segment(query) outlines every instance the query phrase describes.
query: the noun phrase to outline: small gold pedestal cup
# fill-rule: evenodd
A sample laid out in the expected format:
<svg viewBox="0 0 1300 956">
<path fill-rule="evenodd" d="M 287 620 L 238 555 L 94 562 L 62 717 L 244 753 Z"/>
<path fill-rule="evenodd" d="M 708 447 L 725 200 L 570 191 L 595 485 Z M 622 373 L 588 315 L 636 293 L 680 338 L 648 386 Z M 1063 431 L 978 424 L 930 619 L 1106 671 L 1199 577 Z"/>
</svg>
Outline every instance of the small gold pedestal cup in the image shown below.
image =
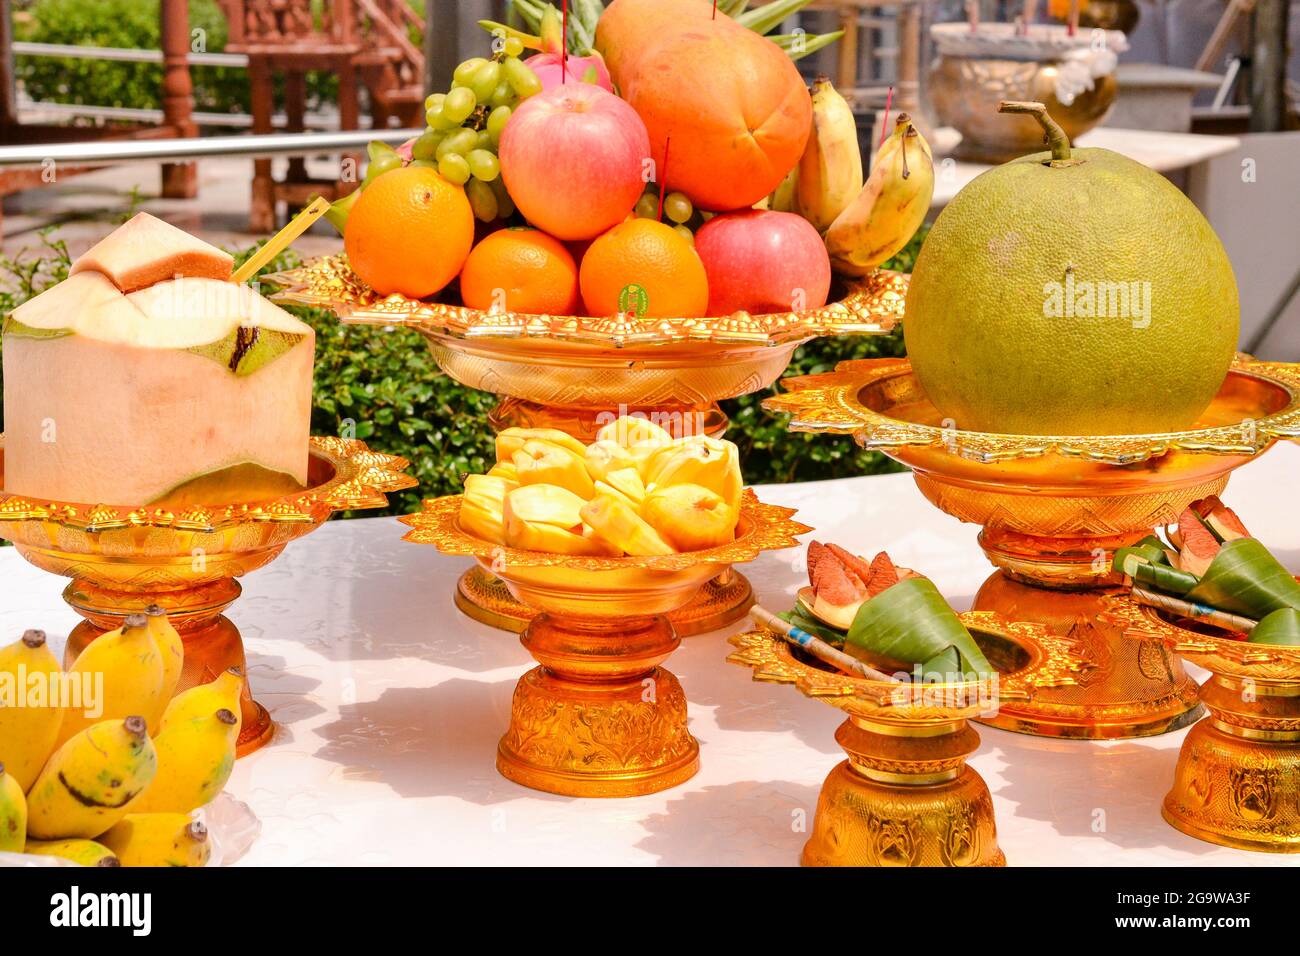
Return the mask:
<svg viewBox="0 0 1300 956">
<path fill-rule="evenodd" d="M 63 591 L 64 600 L 85 619 L 68 636 L 64 664 L 69 668 L 81 650 L 102 633 L 120 627 L 126 617 L 156 603 L 164 609 L 184 641 L 185 661 L 177 692 L 210 681 L 232 667 L 239 667 L 245 675 L 242 697 L 242 725 L 237 750 L 240 757 L 269 742 L 275 728 L 266 709 L 251 696 L 243 644 L 238 629 L 223 613 L 241 593 L 236 578 L 269 564 L 291 542 L 319 528 L 334 512 L 386 506 L 386 493 L 414 486 L 416 480 L 402 473 L 409 462 L 371 451 L 361 441 L 312 437 L 309 449 L 308 488 L 273 500 L 224 502 L 173 510 L 157 506 L 85 505 L 20 496 L 3 490 L 3 444 L 0 440 L 0 536 L 11 541 L 20 555 L 38 568 L 73 579 Z"/>
<path fill-rule="evenodd" d="M 1007 704 L 985 723 L 1004 729 L 1045 736 L 1100 739 L 1156 735 L 1187 725 L 1199 716 L 1197 687 L 1165 645 L 1129 637 L 1110 611 L 1128 602 L 1110 565 L 1114 549 L 1135 543 L 1158 525 L 1173 523 L 1190 502 L 1223 492 L 1231 472 L 1267 451 L 1277 440 L 1300 436 L 1300 365 L 1263 362 L 1239 354 L 1215 398 L 1194 429 L 1168 434 L 1100 436 L 1032 436 L 963 431 L 949 427 L 923 392 L 906 358 L 842 362 L 833 373 L 785 379 L 786 393 L 764 401 L 764 408 L 792 415 L 791 430 L 851 434 L 861 447 L 880 451 L 911 467 L 917 486 L 932 504 L 956 518 L 981 525 L 980 545 L 997 569 L 976 594 L 974 608 L 999 612 L 1007 620 L 1032 621 L 1072 640 L 1086 667 L 1074 683 Z"/>
<path fill-rule="evenodd" d="M 680 642 L 668 615 L 689 603 L 702 586 L 735 563 L 751 561 L 763 551 L 797 546 L 796 536 L 812 529 L 791 519 L 794 510 L 761 503 L 748 488 L 744 491 L 735 541 L 712 549 L 663 556 L 603 558 L 525 551 L 494 544 L 459 529 L 460 495 L 426 501 L 422 512 L 401 519 L 412 528 L 405 540 L 435 546 L 445 554 L 471 556 L 506 582 L 513 596 L 535 612 L 519 640 L 540 665 L 521 677 L 513 697 L 510 726 L 498 746 L 497 768 L 505 777 L 530 788 L 569 796 L 618 797 L 648 794 L 677 785 L 693 776 L 699 767 L 698 745 L 687 727 L 687 699 L 676 677 L 661 666 Z"/>
<path fill-rule="evenodd" d="M 883 335 L 892 332 L 902 315 L 908 276 L 883 269 L 844 288 L 840 298 L 818 309 L 760 315 L 739 312 L 725 317 L 639 319 L 632 315 L 605 317 L 552 316 L 475 310 L 456 305 L 374 294 L 352 271 L 344 255 L 320 258 L 297 268 L 262 278 L 280 288 L 273 301 L 331 309 L 347 324 L 407 327 L 421 333 L 442 372 L 466 386 L 502 396 L 489 421 L 496 431 L 515 426 L 559 429 L 588 444 L 600 428 L 622 414 L 643 414 L 678 437 L 686 433 L 722 437 L 729 423 L 718 402 L 767 388 L 782 374 L 798 346 L 819 335 Z M 709 632 L 744 617 L 754 600 L 748 580 L 730 570 L 700 587 L 692 600 L 669 615 L 679 636 Z M 501 578 L 476 565 L 459 578 L 454 600 L 463 613 L 490 626 L 519 633 L 531 620 L 533 611 L 518 601 Z"/>
<path fill-rule="evenodd" d="M 1129 632 L 1134 638 L 1164 644 L 1180 657 L 1211 672 L 1200 693 L 1209 715 L 1192 727 L 1182 745 L 1171 789 L 1163 801 L 1162 815 L 1171 826 L 1199 840 L 1239 849 L 1283 853 L 1300 853 L 1300 648 L 1249 643 L 1211 626 L 1172 618 L 1153 609 L 1128 603 L 1125 618 Z"/>
<path fill-rule="evenodd" d="M 1030 700 L 1044 689 L 1071 685 L 1082 666 L 1070 643 L 1034 624 L 1006 621 L 992 612 L 968 612 L 960 616 L 998 673 L 994 678 L 952 683 L 894 683 L 846 675 L 807 655 L 770 630 L 757 630 L 730 638 L 736 649 L 727 660 L 753 669 L 754 681 L 792 684 L 804 694 L 845 711 L 848 716 L 834 736 L 848 757 L 831 771 L 820 792 L 812 832 L 800 857 L 804 866 L 1002 866 L 1007 863 L 997 841 L 992 799 L 986 783 L 965 761 L 979 746 L 979 736 L 967 721 L 997 709 L 1001 702 Z"/>
</svg>

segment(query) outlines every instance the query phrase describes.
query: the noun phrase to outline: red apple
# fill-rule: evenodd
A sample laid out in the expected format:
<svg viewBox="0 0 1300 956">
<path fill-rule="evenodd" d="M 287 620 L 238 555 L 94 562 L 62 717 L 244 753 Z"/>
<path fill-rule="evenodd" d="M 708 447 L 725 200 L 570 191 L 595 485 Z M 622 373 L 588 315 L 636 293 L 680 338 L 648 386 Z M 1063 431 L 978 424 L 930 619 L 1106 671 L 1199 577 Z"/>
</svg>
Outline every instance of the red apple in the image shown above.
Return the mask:
<svg viewBox="0 0 1300 956">
<path fill-rule="evenodd" d="M 499 159 L 506 188 L 519 210 L 534 226 L 562 240 L 591 239 L 621 222 L 642 195 L 650 153 L 649 137 L 643 122 L 627 103 L 599 86 L 580 82 L 570 82 L 527 98 L 508 120 L 499 145 Z"/>
<path fill-rule="evenodd" d="M 715 216 L 696 233 L 695 248 L 705 266 L 709 287 L 708 316 L 725 316 L 739 310 L 760 314 L 817 308 L 826 303 L 831 279 L 831 268 L 825 244 L 813 225 L 797 214 L 764 210 L 747 210 Z"/>
</svg>

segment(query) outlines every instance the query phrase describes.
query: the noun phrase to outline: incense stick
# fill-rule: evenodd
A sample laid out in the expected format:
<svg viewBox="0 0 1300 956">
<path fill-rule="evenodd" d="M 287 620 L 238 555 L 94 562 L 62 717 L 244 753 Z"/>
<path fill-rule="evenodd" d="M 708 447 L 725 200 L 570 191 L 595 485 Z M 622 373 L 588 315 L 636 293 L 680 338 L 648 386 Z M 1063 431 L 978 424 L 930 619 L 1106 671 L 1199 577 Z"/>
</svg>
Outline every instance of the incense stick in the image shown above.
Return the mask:
<svg viewBox="0 0 1300 956">
<path fill-rule="evenodd" d="M 232 276 L 232 282 L 241 283 L 249 281 L 259 270 L 283 251 L 297 239 L 329 209 L 330 203 L 322 197 L 317 197 L 241 266 Z"/>
<path fill-rule="evenodd" d="M 1189 619 L 1201 621 L 1234 630 L 1248 633 L 1259 623 L 1253 619 L 1145 589 L 1134 587 L 1131 593 L 1137 603 L 1178 614 Z"/>
<path fill-rule="evenodd" d="M 780 634 L 790 641 L 824 662 L 850 674 L 891 683 L 902 683 L 896 678 L 874 669 L 809 633 L 788 623 L 760 606 L 754 605 L 749 612 L 754 621 Z"/>
</svg>

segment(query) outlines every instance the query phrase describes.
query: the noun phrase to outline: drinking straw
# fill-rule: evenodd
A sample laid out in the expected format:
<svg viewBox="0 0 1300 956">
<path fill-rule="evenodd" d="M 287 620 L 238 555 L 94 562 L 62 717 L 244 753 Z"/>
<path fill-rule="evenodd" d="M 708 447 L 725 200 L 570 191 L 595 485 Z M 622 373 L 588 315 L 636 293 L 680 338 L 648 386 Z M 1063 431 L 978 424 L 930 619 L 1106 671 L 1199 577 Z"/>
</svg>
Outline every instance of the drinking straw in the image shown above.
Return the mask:
<svg viewBox="0 0 1300 956">
<path fill-rule="evenodd" d="M 902 683 L 897 678 L 874 669 L 817 637 L 785 621 L 760 606 L 754 605 L 749 612 L 755 622 L 782 635 L 788 640 L 824 662 L 850 674 L 891 683 Z"/>
<path fill-rule="evenodd" d="M 249 281 L 264 266 L 278 255 L 299 237 L 329 209 L 330 203 L 322 197 L 317 197 L 242 265 L 232 276 L 232 282 L 241 283 Z"/>
<path fill-rule="evenodd" d="M 967 17 L 972 34 L 978 32 L 980 16 L 979 11 L 979 0 L 966 0 L 965 4 Z"/>
<path fill-rule="evenodd" d="M 1137 603 L 1178 614 L 1187 618 L 1212 624 L 1229 629 L 1249 633 L 1258 624 L 1256 620 L 1227 612 L 1179 598 L 1140 588 L 1134 587 L 1131 593 Z"/>
</svg>

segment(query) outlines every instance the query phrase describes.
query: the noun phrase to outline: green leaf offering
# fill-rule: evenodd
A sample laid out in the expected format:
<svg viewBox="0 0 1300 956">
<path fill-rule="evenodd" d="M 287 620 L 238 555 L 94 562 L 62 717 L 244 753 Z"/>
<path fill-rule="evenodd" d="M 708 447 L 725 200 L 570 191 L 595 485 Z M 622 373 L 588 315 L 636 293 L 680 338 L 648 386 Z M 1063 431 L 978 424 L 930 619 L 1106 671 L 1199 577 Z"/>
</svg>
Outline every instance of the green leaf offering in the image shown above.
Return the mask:
<svg viewBox="0 0 1300 956">
<path fill-rule="evenodd" d="M 1255 538 L 1238 538 L 1224 543 L 1196 586 L 1186 593 L 1186 599 L 1225 611 L 1261 620 L 1271 613 L 1283 608 L 1300 609 L 1300 582 Z"/>
<path fill-rule="evenodd" d="M 868 600 L 859 608 L 845 639 L 844 650 L 862 659 L 921 666 L 924 674 L 962 674 L 991 675 L 994 670 L 966 628 L 932 582 L 925 578 L 907 578 Z"/>
<path fill-rule="evenodd" d="M 827 625 L 811 615 L 799 603 L 792 610 L 777 615 L 780 619 L 813 635 L 839 648 L 845 643 L 845 633 Z"/>
<path fill-rule="evenodd" d="M 1139 563 L 1129 562 L 1129 574 L 1137 583 L 1164 593 L 1181 596 L 1186 595 L 1197 586 L 1198 580 L 1195 575 L 1175 568 L 1168 564 Z"/>
<path fill-rule="evenodd" d="M 1300 611 L 1287 606 L 1274 611 L 1265 616 L 1249 634 L 1248 643 L 1263 644 L 1300 647 Z"/>
</svg>

